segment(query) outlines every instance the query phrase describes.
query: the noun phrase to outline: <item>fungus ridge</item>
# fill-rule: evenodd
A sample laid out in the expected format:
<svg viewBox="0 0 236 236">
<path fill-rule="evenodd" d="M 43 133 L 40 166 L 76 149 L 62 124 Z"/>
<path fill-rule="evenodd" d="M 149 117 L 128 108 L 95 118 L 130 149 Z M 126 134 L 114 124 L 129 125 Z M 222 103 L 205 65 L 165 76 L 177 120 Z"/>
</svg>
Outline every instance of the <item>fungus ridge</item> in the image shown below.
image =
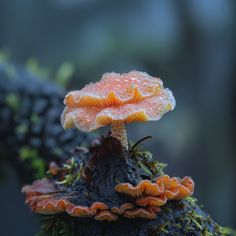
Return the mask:
<svg viewBox="0 0 236 236">
<path fill-rule="evenodd" d="M 68 93 L 64 101 L 66 107 L 63 112 L 61 119 L 63 127 L 66 128 L 76 127 L 81 130 L 88 132 L 113 123 L 116 121 L 122 121 L 122 123 L 141 122 L 158 120 L 167 112 L 174 109 L 175 105 L 175 100 L 171 91 L 164 88 L 161 79 L 149 76 L 148 74 L 136 71 L 133 71 L 126 74 L 122 74 L 108 73 L 103 76 L 102 80 L 94 84 L 90 84 L 79 90 Z"/>
<path fill-rule="evenodd" d="M 115 221 L 121 216 L 128 218 L 137 218 L 154 219 L 159 211 L 159 208 L 152 207 L 142 208 L 141 207 L 137 208 L 134 204 L 130 203 L 125 203 L 118 207 L 113 207 L 109 208 L 105 203 L 99 202 L 95 202 L 90 206 L 85 206 L 73 204 L 70 200 L 68 196 L 64 197 L 57 191 L 53 193 L 49 187 L 50 193 L 44 190 L 43 193 L 39 193 L 37 186 L 42 186 L 44 183 L 53 185 L 53 183 L 44 179 L 36 181 L 30 186 L 25 186 L 22 191 L 26 194 L 26 203 L 28 203 L 32 211 L 36 213 L 44 214 L 48 215 L 61 213 L 65 212 L 71 216 L 76 217 L 94 217 L 95 220 L 102 221 L 104 220 L 109 221 Z M 55 191 L 57 189 L 54 187 Z M 37 195 L 35 194 L 37 191 Z"/>
<path fill-rule="evenodd" d="M 114 73 L 105 73 L 100 81 L 95 83 L 90 83 L 80 90 L 70 92 L 65 98 L 64 103 L 68 106 L 75 108 L 76 107 L 96 106 L 103 107 L 123 105 L 127 103 L 131 103 L 135 102 L 140 101 L 148 97 L 153 96 L 160 94 L 163 85 L 162 81 L 158 78 L 152 77 L 145 73 L 137 71 L 130 71 L 132 72 L 122 74 Z"/>
<path fill-rule="evenodd" d="M 175 177 L 171 178 L 167 175 L 165 175 L 157 178 L 154 184 L 149 180 L 145 180 L 141 181 L 138 185 L 134 186 L 129 183 L 121 183 L 116 186 L 115 190 L 119 193 L 125 194 L 137 199 L 136 200 L 136 204 L 143 207 L 152 206 L 158 207 L 163 205 L 169 200 L 180 200 L 192 195 L 194 190 L 194 184 L 193 180 L 189 177 L 184 177 L 181 181 L 181 179 Z"/>
<path fill-rule="evenodd" d="M 158 120 L 167 112 L 174 109 L 174 103 L 169 101 L 167 98 L 173 96 L 169 90 L 168 93 L 162 100 L 160 97 L 151 97 L 139 102 L 134 103 L 126 104 L 122 106 L 113 106 L 104 108 L 102 107 L 80 107 L 73 109 L 67 108 L 63 111 L 62 118 L 62 123 L 65 128 L 70 128 L 74 126 L 80 130 L 88 132 L 110 124 L 114 123 L 114 121 L 121 121 L 125 123 L 138 122 L 153 121 Z"/>
</svg>

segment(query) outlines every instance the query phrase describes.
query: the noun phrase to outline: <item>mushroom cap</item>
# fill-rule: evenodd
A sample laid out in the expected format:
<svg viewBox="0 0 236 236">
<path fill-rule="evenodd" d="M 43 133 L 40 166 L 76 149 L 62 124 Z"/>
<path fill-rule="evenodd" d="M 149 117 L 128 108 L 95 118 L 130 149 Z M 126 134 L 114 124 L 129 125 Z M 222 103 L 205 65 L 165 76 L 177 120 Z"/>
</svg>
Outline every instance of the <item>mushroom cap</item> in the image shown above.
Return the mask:
<svg viewBox="0 0 236 236">
<path fill-rule="evenodd" d="M 165 189 L 164 195 L 168 198 L 168 200 L 174 199 L 172 200 L 180 200 L 184 198 L 192 195 L 194 191 L 194 182 L 191 177 L 187 176 L 182 179 L 177 178 L 175 177 L 171 178 L 167 175 L 165 175 L 160 177 L 156 180 L 157 185 L 158 184 L 163 184 Z"/>
<path fill-rule="evenodd" d="M 109 209 L 107 205 L 101 202 L 94 202 L 90 207 L 86 206 L 82 206 L 73 204 L 69 199 L 72 196 L 67 196 L 64 192 L 57 188 L 53 181 L 43 178 L 45 179 L 35 181 L 32 185 L 25 186 L 22 190 L 26 195 L 26 203 L 28 203 L 32 211 L 36 213 L 45 214 L 56 214 L 62 212 L 67 212 L 69 215 L 79 217 L 90 217 L 96 215 L 98 212 Z"/>
<path fill-rule="evenodd" d="M 55 192 L 59 190 L 54 186 L 53 182 L 45 178 L 41 179 L 43 180 L 38 180 L 33 183 L 33 185 L 27 185 L 22 188 L 22 192 L 26 194 L 26 204 L 32 198 L 36 196 L 39 196 L 45 194 L 55 193 Z"/>
<path fill-rule="evenodd" d="M 124 217 L 133 219 L 134 218 L 138 218 L 151 219 L 155 219 L 157 215 L 157 214 L 160 210 L 160 208 L 156 208 L 153 207 L 149 208 L 137 208 L 130 210 L 125 211 L 124 213 Z"/>
<path fill-rule="evenodd" d="M 128 183 L 121 183 L 117 185 L 116 184 L 115 190 L 120 193 L 123 193 L 129 195 L 133 197 L 148 196 L 158 196 L 162 193 L 164 192 L 164 186 L 161 184 L 159 185 L 148 180 L 142 180 L 142 181 L 137 184 L 139 185 L 133 186 L 132 184 Z"/>
<path fill-rule="evenodd" d="M 143 197 L 136 200 L 136 204 L 143 207 L 150 206 L 159 207 L 164 205 L 167 201 L 167 197 L 163 194 L 164 195 L 161 195 L 157 197 L 153 197 L 151 196 L 147 197 Z"/>
<path fill-rule="evenodd" d="M 121 215 L 127 210 L 133 209 L 134 207 L 134 205 L 130 203 L 124 203 L 122 206 L 118 207 L 113 207 L 111 208 L 111 212 L 116 213 L 116 214 Z"/>
<path fill-rule="evenodd" d="M 50 199 L 45 199 L 41 201 L 37 201 L 40 199 L 37 199 L 31 208 L 34 212 L 42 214 L 55 214 L 63 212 L 65 212 L 67 207 L 69 206 L 69 202 L 65 199 L 60 199 L 48 198 Z"/>
<path fill-rule="evenodd" d="M 115 214 L 114 214 L 108 210 L 104 210 L 106 211 L 102 211 L 97 214 L 94 218 L 97 220 L 102 221 L 106 220 L 109 221 L 116 221 L 118 218 L 119 217 Z"/>
<path fill-rule="evenodd" d="M 148 180 L 143 180 L 135 186 L 129 183 L 121 183 L 116 186 L 115 189 L 117 192 L 125 194 L 138 199 L 135 204 L 142 206 L 160 206 L 165 204 L 167 200 L 180 200 L 184 198 L 192 195 L 194 191 L 194 181 L 189 177 L 184 177 L 181 181 L 181 179 L 175 177 L 171 178 L 167 175 L 157 177 L 155 184 Z"/>
<path fill-rule="evenodd" d="M 108 208 L 106 204 L 99 202 L 94 202 L 90 207 L 74 205 L 75 204 L 70 204 L 66 211 L 69 215 L 77 217 L 90 217 L 95 215 L 100 211 L 107 210 Z"/>
<path fill-rule="evenodd" d="M 109 73 L 105 73 L 100 81 L 95 83 L 91 83 L 80 90 L 69 92 L 65 98 L 64 102 L 66 106 L 61 118 L 63 127 L 66 128 L 76 127 L 81 130 L 89 132 L 103 126 L 119 121 L 126 123 L 135 122 L 153 121 L 158 120 L 167 112 L 174 109 L 175 105 L 175 100 L 170 90 L 164 88 L 162 81 L 158 78 L 152 77 L 146 73 L 136 71 L 132 71 L 125 74 Z"/>
</svg>

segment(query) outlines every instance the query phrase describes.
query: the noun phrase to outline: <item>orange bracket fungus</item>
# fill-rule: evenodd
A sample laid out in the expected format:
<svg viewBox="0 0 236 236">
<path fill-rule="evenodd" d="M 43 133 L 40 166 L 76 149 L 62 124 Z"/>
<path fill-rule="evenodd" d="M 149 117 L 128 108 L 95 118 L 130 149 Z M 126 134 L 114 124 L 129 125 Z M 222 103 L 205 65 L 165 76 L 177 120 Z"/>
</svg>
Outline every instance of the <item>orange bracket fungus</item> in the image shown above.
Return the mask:
<svg viewBox="0 0 236 236">
<path fill-rule="evenodd" d="M 192 195 L 194 190 L 194 184 L 193 180 L 189 177 L 184 177 L 182 180 L 175 177 L 171 178 L 167 175 L 165 175 L 157 178 L 154 184 L 150 182 L 152 181 L 146 180 L 141 181 L 138 185 L 134 186 L 129 183 L 121 183 L 116 186 L 115 189 L 117 192 L 125 194 L 137 199 L 136 204 L 143 207 L 150 206 L 159 207 L 165 204 L 169 200 L 180 200 Z"/>
<path fill-rule="evenodd" d="M 152 77 L 146 73 L 136 71 L 132 71 L 125 74 L 109 73 L 105 73 L 100 81 L 95 83 L 90 83 L 80 90 L 69 92 L 64 101 L 66 107 L 62 115 L 62 124 L 65 129 L 70 128 L 74 126 L 83 131 L 87 131 L 88 132 L 110 124 L 112 136 L 119 139 L 125 149 L 128 149 L 128 145 L 126 131 L 124 125 L 126 123 L 137 122 L 154 121 L 158 120 L 167 112 L 174 109 L 175 105 L 175 100 L 170 90 L 164 88 L 162 81 L 158 78 Z"/>
<path fill-rule="evenodd" d="M 92 218 L 98 221 L 115 221 L 121 218 L 141 218 L 146 220 L 158 220 L 157 214 L 163 214 L 162 210 L 170 201 L 177 202 L 193 194 L 194 188 L 194 182 L 190 177 L 178 178 L 171 178 L 167 175 L 163 175 L 162 168 L 159 172 L 160 165 L 146 152 L 140 150 L 137 143 L 128 151 L 128 143 L 125 128 L 125 123 L 136 122 L 153 121 L 158 120 L 167 112 L 175 108 L 175 100 L 170 90 L 164 88 L 161 79 L 150 76 L 146 73 L 134 71 L 124 74 L 106 73 L 99 82 L 90 84 L 77 91 L 69 92 L 66 96 L 64 102 L 66 106 L 61 117 L 62 124 L 65 129 L 73 127 L 89 132 L 103 126 L 111 125 L 111 131 L 107 136 L 98 138 L 91 143 L 87 148 L 76 147 L 68 161 L 58 163 L 52 162 L 49 166 L 48 177 L 41 180 L 36 181 L 31 185 L 23 187 L 22 191 L 26 194 L 26 200 L 33 212 L 43 214 L 55 214 L 62 213 L 71 219 L 86 218 Z M 131 222 L 126 219 L 125 223 Z"/>
</svg>

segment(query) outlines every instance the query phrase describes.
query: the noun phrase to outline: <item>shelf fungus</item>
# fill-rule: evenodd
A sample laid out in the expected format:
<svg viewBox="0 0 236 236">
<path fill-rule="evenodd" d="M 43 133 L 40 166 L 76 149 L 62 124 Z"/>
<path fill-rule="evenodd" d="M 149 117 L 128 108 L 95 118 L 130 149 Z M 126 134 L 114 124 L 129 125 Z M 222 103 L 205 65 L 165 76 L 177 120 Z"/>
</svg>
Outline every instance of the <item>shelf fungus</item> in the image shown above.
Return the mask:
<svg viewBox="0 0 236 236">
<path fill-rule="evenodd" d="M 105 73 L 100 81 L 95 83 L 90 83 L 80 90 L 69 92 L 65 98 L 64 102 L 66 106 L 61 118 L 63 127 L 66 129 L 74 126 L 83 131 L 90 131 L 95 130 L 102 126 L 111 125 L 111 134 L 118 139 L 126 150 L 128 149 L 128 144 L 126 132 L 124 125 L 126 123 L 137 122 L 154 121 L 158 120 L 167 112 L 174 109 L 175 105 L 175 99 L 170 90 L 164 88 L 161 79 L 152 77 L 146 73 L 136 71 L 132 71 L 125 74 L 109 73 Z"/>
<path fill-rule="evenodd" d="M 122 215 L 128 218 L 140 218 L 151 219 L 155 218 L 155 213 L 159 212 L 159 208 L 152 207 L 146 208 L 136 208 L 133 204 L 129 203 L 125 203 L 119 207 L 114 207 L 110 208 L 105 204 L 101 202 L 95 202 L 88 206 L 77 205 L 73 203 L 78 196 L 72 192 L 66 192 L 66 190 L 61 189 L 54 183 L 46 179 L 42 179 L 34 182 L 31 186 L 27 186 L 23 187 L 22 192 L 26 193 L 26 203 L 28 203 L 32 211 L 36 213 L 49 215 L 54 214 L 65 212 L 71 216 L 76 217 L 94 217 L 95 220 L 102 221 L 115 221 Z"/>
<path fill-rule="evenodd" d="M 145 208 L 138 208 L 131 210 L 127 210 L 124 214 L 124 216 L 131 219 L 136 218 L 153 219 L 155 219 L 157 215 L 160 211 L 161 209 L 158 207 L 149 207 Z"/>
<path fill-rule="evenodd" d="M 113 212 L 107 213 L 108 207 L 107 205 L 101 202 L 95 202 L 88 206 L 78 205 L 72 201 L 76 200 L 77 195 L 72 192 L 69 192 L 62 188 L 60 190 L 60 186 L 53 182 L 45 179 L 35 181 L 32 185 L 23 187 L 22 192 L 26 193 L 26 203 L 28 203 L 32 211 L 36 213 L 45 214 L 57 214 L 63 212 L 65 212 L 74 217 L 94 217 L 98 220 L 106 220 L 111 221 L 115 219 Z"/>
<path fill-rule="evenodd" d="M 175 177 L 171 178 L 167 175 L 165 175 L 157 178 L 153 184 L 150 180 L 142 180 L 138 185 L 134 186 L 129 183 L 121 183 L 116 186 L 115 189 L 118 193 L 125 194 L 132 197 L 136 199 L 135 203 L 139 206 L 146 207 L 159 207 L 164 205 L 169 200 L 181 200 L 192 195 L 194 190 L 194 184 L 193 180 L 189 177 L 185 177 L 181 179 Z"/>
</svg>

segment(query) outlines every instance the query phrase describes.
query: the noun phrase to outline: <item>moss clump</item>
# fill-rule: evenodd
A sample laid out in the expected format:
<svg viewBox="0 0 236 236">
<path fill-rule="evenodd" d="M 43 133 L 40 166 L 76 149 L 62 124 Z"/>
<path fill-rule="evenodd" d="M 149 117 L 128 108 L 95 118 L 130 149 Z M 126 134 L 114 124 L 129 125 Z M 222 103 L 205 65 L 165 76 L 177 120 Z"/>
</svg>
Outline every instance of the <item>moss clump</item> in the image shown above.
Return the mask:
<svg viewBox="0 0 236 236">
<path fill-rule="evenodd" d="M 41 227 L 40 232 L 35 236 L 75 236 L 74 231 L 73 222 L 69 221 L 68 218 L 67 218 L 60 216 L 61 217 L 55 216 L 49 216 L 47 217 L 42 217 L 42 219 L 41 219 L 44 223 Z"/>
<path fill-rule="evenodd" d="M 77 181 L 80 179 L 82 169 L 83 165 L 83 163 L 80 163 L 76 162 L 74 157 L 72 157 L 67 164 L 63 164 L 63 170 L 65 173 L 65 175 L 62 181 L 59 181 L 56 183 L 65 185 L 67 186 L 71 186 Z"/>
<path fill-rule="evenodd" d="M 143 169 L 147 175 L 149 175 L 151 180 L 153 180 L 157 177 L 155 176 L 164 175 L 164 170 L 167 165 L 166 163 L 158 162 L 160 161 L 153 160 L 153 156 L 151 152 L 142 150 L 140 147 L 141 142 L 149 138 L 152 138 L 149 136 L 140 140 L 135 144 L 132 146 L 129 152 L 129 156 L 133 159 L 138 162 L 139 167 Z"/>
<path fill-rule="evenodd" d="M 5 97 L 6 103 L 11 109 L 12 107 L 12 110 L 16 112 L 17 111 L 20 109 L 20 99 L 18 95 L 13 93 L 9 93 L 8 95 L 7 93 L 6 99 Z"/>
<path fill-rule="evenodd" d="M 164 175 L 164 168 L 168 165 L 165 163 L 160 162 L 152 159 L 152 153 L 151 153 L 148 151 L 137 151 L 133 153 L 131 157 L 135 158 L 138 162 L 139 166 L 148 174 L 150 175 L 152 180 L 158 175 Z"/>
<path fill-rule="evenodd" d="M 213 220 L 207 213 L 203 211 L 197 203 L 197 198 L 189 197 L 181 201 L 174 202 L 170 202 L 164 206 L 163 206 L 161 215 L 162 219 L 162 223 L 153 228 L 150 233 L 151 236 L 164 235 L 202 235 L 206 236 L 221 235 L 234 235 L 233 231 L 229 229 L 222 227 L 215 222 Z"/>
<path fill-rule="evenodd" d="M 44 160 L 40 157 L 37 150 L 27 147 L 22 147 L 19 152 L 19 157 L 20 161 L 25 162 L 25 164 L 29 165 L 31 170 L 34 174 L 33 174 L 35 179 L 41 178 L 45 175 L 46 167 Z"/>
</svg>

